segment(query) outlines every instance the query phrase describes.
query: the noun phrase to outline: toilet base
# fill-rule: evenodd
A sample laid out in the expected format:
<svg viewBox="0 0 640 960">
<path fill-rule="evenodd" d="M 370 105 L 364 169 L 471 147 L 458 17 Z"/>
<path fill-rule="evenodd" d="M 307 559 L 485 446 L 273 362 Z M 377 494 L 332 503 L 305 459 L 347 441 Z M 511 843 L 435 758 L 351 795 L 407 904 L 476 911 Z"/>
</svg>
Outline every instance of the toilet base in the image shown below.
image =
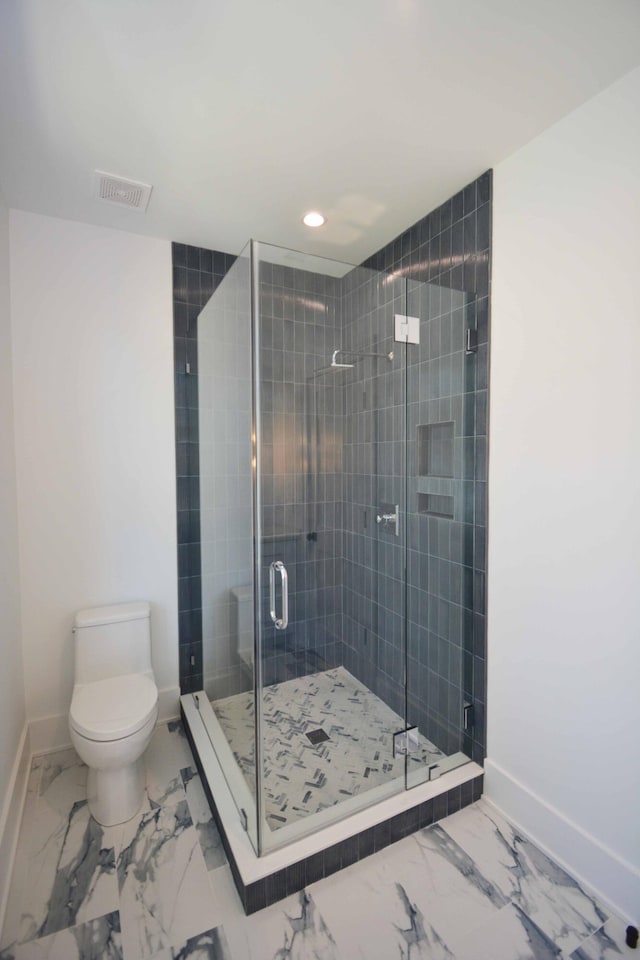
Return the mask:
<svg viewBox="0 0 640 960">
<path fill-rule="evenodd" d="M 141 808 L 145 795 L 145 769 L 142 757 L 136 761 L 123 767 L 100 770 L 89 767 L 87 785 L 87 799 L 90 813 L 100 825 L 109 826 L 120 824 L 132 819 Z"/>
</svg>

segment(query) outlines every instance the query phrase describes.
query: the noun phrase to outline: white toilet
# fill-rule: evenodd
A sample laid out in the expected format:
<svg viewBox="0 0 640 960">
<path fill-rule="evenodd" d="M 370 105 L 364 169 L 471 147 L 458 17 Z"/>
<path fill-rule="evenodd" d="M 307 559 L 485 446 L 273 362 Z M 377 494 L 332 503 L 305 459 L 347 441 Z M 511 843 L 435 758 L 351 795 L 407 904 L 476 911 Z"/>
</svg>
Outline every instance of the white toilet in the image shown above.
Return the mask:
<svg viewBox="0 0 640 960">
<path fill-rule="evenodd" d="M 141 807 L 145 789 L 143 754 L 151 739 L 158 716 L 158 693 L 151 664 L 150 608 L 146 601 L 82 610 L 75 616 L 75 682 L 69 717 L 71 741 L 79 756 L 89 767 L 87 793 L 90 812 L 101 825 L 109 826 L 130 820 Z"/>
</svg>

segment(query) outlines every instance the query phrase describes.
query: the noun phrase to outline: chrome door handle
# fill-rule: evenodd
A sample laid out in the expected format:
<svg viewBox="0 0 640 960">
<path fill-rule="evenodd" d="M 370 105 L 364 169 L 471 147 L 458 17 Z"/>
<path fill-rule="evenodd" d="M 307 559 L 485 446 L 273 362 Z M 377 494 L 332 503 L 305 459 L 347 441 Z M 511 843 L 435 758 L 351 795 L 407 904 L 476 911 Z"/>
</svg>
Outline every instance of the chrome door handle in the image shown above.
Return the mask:
<svg viewBox="0 0 640 960">
<path fill-rule="evenodd" d="M 376 520 L 377 524 L 391 522 L 396 523 L 396 513 L 386 513 L 384 514 L 376 516 Z"/>
<path fill-rule="evenodd" d="M 270 564 L 269 577 L 270 616 L 277 630 L 284 630 L 288 625 L 288 576 L 286 568 L 282 561 L 274 561 Z M 282 616 L 278 618 L 275 607 L 276 605 L 275 598 L 275 578 L 276 572 L 280 573 L 282 588 Z"/>
</svg>

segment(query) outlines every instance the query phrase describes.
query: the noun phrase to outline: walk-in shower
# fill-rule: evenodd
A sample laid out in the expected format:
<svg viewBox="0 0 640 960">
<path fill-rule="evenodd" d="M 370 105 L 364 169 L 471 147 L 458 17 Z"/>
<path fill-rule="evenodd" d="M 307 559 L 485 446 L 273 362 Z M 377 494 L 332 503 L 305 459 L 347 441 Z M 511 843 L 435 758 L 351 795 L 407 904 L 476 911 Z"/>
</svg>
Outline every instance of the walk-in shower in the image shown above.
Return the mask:
<svg viewBox="0 0 640 960">
<path fill-rule="evenodd" d="M 425 783 L 447 790 L 447 774 L 472 760 L 473 705 L 465 696 L 466 655 L 473 653 L 475 510 L 475 356 L 466 332 L 475 326 L 474 295 L 442 284 L 411 280 L 411 271 L 386 271 L 348 265 L 253 242 L 238 257 L 198 317 L 197 345 L 203 655 L 203 689 L 182 697 L 195 745 L 205 731 L 236 807 L 236 818 L 259 857 Z"/>
</svg>

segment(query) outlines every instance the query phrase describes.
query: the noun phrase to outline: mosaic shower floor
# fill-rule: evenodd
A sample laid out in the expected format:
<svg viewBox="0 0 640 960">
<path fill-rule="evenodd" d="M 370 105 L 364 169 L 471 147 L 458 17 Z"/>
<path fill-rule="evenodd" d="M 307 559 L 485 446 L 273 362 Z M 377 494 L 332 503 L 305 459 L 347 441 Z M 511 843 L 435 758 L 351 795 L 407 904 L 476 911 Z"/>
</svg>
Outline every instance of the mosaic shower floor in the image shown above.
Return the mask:
<svg viewBox="0 0 640 960">
<path fill-rule="evenodd" d="M 345 799 L 404 776 L 404 757 L 393 757 L 393 734 L 404 728 L 404 720 L 342 666 L 315 674 L 269 686 L 264 691 L 264 788 L 267 822 L 272 830 L 336 804 Z M 253 693 L 249 692 L 214 701 L 212 705 L 232 750 L 250 788 L 254 792 L 254 716 Z M 424 736 L 420 736 L 419 749 L 411 755 L 411 764 L 416 767 L 436 762 L 445 755 Z M 322 731 L 327 736 L 314 743 L 307 735 Z"/>
</svg>

